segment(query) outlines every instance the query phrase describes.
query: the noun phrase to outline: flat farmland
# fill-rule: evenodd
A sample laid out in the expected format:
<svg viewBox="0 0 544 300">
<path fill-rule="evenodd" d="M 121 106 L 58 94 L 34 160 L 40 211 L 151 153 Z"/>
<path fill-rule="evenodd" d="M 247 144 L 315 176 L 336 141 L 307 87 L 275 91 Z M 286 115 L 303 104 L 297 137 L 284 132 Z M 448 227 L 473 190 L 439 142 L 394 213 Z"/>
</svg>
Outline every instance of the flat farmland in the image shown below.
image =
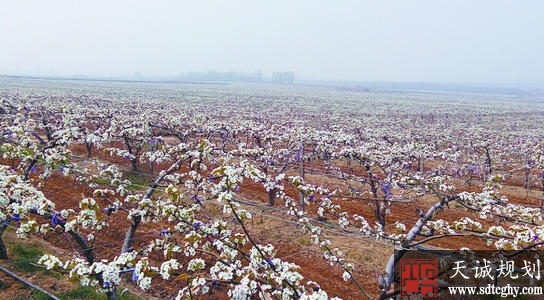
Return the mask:
<svg viewBox="0 0 544 300">
<path fill-rule="evenodd" d="M 246 83 L 222 84 L 129 82 L 0 78 L 0 223 L 0 262 L 54 295 L 63 295 L 86 286 L 110 299 L 127 297 L 197 299 L 304 299 L 315 298 L 372 299 L 397 293 L 390 263 L 394 249 L 490 249 L 513 250 L 541 249 L 544 242 L 542 214 L 544 199 L 544 98 L 536 95 L 400 90 L 349 89 L 336 87 Z M 34 292 L 3 276 L 2 292 L 11 297 L 37 297 Z M 36 250 L 37 255 L 23 259 L 18 244 Z M 22 260 L 31 260 L 33 269 L 23 270 L 14 267 Z"/>
</svg>

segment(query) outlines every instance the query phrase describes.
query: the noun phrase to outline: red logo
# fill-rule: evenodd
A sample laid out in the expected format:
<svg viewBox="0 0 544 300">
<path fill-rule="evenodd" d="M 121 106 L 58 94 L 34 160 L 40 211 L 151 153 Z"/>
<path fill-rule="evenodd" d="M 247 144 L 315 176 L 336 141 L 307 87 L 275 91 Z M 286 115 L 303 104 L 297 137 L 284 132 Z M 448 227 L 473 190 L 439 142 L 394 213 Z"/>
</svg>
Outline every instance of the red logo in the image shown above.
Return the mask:
<svg viewBox="0 0 544 300">
<path fill-rule="evenodd" d="M 401 259 L 400 284 L 401 282 L 401 297 L 438 297 L 438 259 Z"/>
</svg>

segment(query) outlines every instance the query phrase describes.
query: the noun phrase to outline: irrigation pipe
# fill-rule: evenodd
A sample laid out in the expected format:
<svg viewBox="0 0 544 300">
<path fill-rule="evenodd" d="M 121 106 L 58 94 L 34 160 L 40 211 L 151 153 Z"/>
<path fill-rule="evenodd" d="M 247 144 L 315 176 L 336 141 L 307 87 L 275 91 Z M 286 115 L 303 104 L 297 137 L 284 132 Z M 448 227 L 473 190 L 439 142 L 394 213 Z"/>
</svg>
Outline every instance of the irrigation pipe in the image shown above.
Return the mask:
<svg viewBox="0 0 544 300">
<path fill-rule="evenodd" d="M 12 277 L 30 287 L 46 295 L 51 299 L 57 300 L 61 300 L 59 298 L 39 287 L 22 278 L 6 269 L 4 267 L 0 266 L 0 270 L 4 272 L 8 275 Z"/>
</svg>

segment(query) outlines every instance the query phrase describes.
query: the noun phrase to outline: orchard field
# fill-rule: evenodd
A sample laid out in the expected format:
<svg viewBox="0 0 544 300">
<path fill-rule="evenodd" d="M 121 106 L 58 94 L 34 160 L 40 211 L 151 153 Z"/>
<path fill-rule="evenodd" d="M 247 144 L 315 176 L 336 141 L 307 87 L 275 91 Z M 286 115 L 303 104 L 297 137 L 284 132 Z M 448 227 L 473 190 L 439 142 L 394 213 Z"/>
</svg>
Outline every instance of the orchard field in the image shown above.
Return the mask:
<svg viewBox="0 0 544 300">
<path fill-rule="evenodd" d="M 544 98 L 539 96 L 427 91 L 367 91 L 295 85 L 164 83 L 49 80 L 0 77 L 0 265 L 13 268 L 18 259 L 13 257 L 18 245 L 39 248 L 39 256 L 32 263 L 34 272 L 18 273 L 56 296 L 78 286 L 91 286 L 110 300 L 130 295 L 147 299 L 321 299 L 336 297 L 347 299 L 372 299 L 397 293 L 392 275 L 394 249 L 436 248 L 441 249 L 540 249 L 544 243 L 543 209 L 544 193 Z M 36 295 L 3 275 L 0 291 L 11 297 Z"/>
</svg>

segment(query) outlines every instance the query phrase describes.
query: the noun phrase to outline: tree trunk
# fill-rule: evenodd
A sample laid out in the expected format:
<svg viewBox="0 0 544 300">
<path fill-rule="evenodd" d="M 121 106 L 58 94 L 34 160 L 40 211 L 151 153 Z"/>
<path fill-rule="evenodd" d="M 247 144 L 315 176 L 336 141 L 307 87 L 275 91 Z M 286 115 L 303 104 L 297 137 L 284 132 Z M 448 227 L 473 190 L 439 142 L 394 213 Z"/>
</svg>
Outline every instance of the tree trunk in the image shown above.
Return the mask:
<svg viewBox="0 0 544 300">
<path fill-rule="evenodd" d="M 30 172 L 32 171 L 32 169 L 38 161 L 38 159 L 37 158 L 33 158 L 30 162 L 26 169 L 25 170 L 23 175 L 25 180 L 28 180 Z"/>
<path fill-rule="evenodd" d="M 92 145 L 93 144 L 89 143 L 86 142 L 87 158 L 91 158 L 92 150 Z"/>
<path fill-rule="evenodd" d="M 82 250 L 90 266 L 94 261 L 94 258 L 93 249 L 89 247 L 85 240 L 81 235 L 71 230 L 67 232 L 76 240 L 76 241 Z"/>
<path fill-rule="evenodd" d="M 421 175 L 422 177 L 424 173 L 424 160 L 421 156 L 419 159 L 419 171 Z M 424 188 L 425 184 L 423 179 L 421 182 L 421 187 Z"/>
<path fill-rule="evenodd" d="M 268 190 L 268 206 L 273 207 L 274 207 L 275 203 L 276 188 L 272 188 L 269 192 Z"/>
<path fill-rule="evenodd" d="M 453 196 L 451 197 L 446 197 L 441 200 L 430 207 L 424 215 L 418 219 L 416 223 L 409 231 L 403 241 L 401 242 L 402 250 L 397 251 L 392 255 L 390 257 L 386 266 L 383 279 L 383 288 L 381 288 L 380 293 L 383 299 L 386 294 L 389 290 L 394 279 L 394 269 L 397 264 L 408 249 L 412 248 L 412 243 L 427 222 L 432 219 L 436 211 L 440 210 L 443 206 L 447 204 L 451 201 L 457 198 L 457 196 Z"/>
<path fill-rule="evenodd" d="M 152 161 L 150 161 L 149 164 L 150 173 L 153 174 L 154 170 L 154 162 Z M 154 143 L 156 142 L 152 142 L 150 147 L 150 151 L 152 152 L 156 150 L 155 148 L 155 144 Z"/>
<path fill-rule="evenodd" d="M 124 253 L 129 251 L 131 247 L 133 238 L 136 231 L 141 220 L 141 216 L 136 216 L 132 218 L 132 223 L 130 227 L 127 231 L 125 235 L 125 237 L 122 248 L 121 253 Z"/>
<path fill-rule="evenodd" d="M 304 165 L 303 151 L 303 147 L 301 147 L 300 152 L 300 176 L 303 180 L 305 178 Z M 303 211 L 305 210 L 305 205 L 304 200 L 305 196 L 303 192 L 300 192 L 299 195 L 299 200 L 300 210 Z"/>
<path fill-rule="evenodd" d="M 0 223 L 0 259 L 8 259 L 8 256 L 7 249 L 3 240 L 3 234 L 4 230 L 8 227 L 9 223 L 9 220 L 5 220 Z"/>
<path fill-rule="evenodd" d="M 381 230 L 384 231 L 385 229 L 386 222 L 386 218 L 385 199 L 384 200 L 380 200 L 378 196 L 378 188 L 379 188 L 376 184 L 376 180 L 374 177 L 373 173 L 372 173 L 370 165 L 365 165 L 365 168 L 369 177 L 369 182 L 376 207 L 374 213 L 376 218 L 378 222 L 381 226 Z"/>
<path fill-rule="evenodd" d="M 138 171 L 137 166 L 137 156 L 138 151 L 133 151 L 133 147 L 128 137 L 123 137 L 127 150 L 131 156 L 134 156 L 134 158 L 131 158 L 130 161 L 132 166 L 132 170 L 134 171 Z"/>
<path fill-rule="evenodd" d="M 485 170 L 484 177 L 483 179 L 485 183 L 486 176 L 485 175 L 487 175 L 491 176 L 492 172 L 492 170 L 491 163 L 492 163 L 489 149 L 486 146 L 485 150 L 486 154 L 486 159 L 485 164 L 486 168 Z"/>
<path fill-rule="evenodd" d="M 156 179 L 154 183 L 149 187 L 146 193 L 142 199 L 150 199 L 152 195 L 156 189 L 164 179 L 166 176 L 171 174 L 179 169 L 184 160 L 178 159 L 175 163 L 170 166 L 169 169 Z M 129 251 L 131 247 L 133 238 L 141 220 L 141 216 L 136 216 L 132 218 L 132 223 L 130 227 L 126 232 L 121 253 L 124 253 Z"/>
<path fill-rule="evenodd" d="M 527 166 L 525 169 L 525 174 L 524 185 L 525 189 L 528 189 L 529 188 L 529 184 L 530 170 Z"/>
</svg>

